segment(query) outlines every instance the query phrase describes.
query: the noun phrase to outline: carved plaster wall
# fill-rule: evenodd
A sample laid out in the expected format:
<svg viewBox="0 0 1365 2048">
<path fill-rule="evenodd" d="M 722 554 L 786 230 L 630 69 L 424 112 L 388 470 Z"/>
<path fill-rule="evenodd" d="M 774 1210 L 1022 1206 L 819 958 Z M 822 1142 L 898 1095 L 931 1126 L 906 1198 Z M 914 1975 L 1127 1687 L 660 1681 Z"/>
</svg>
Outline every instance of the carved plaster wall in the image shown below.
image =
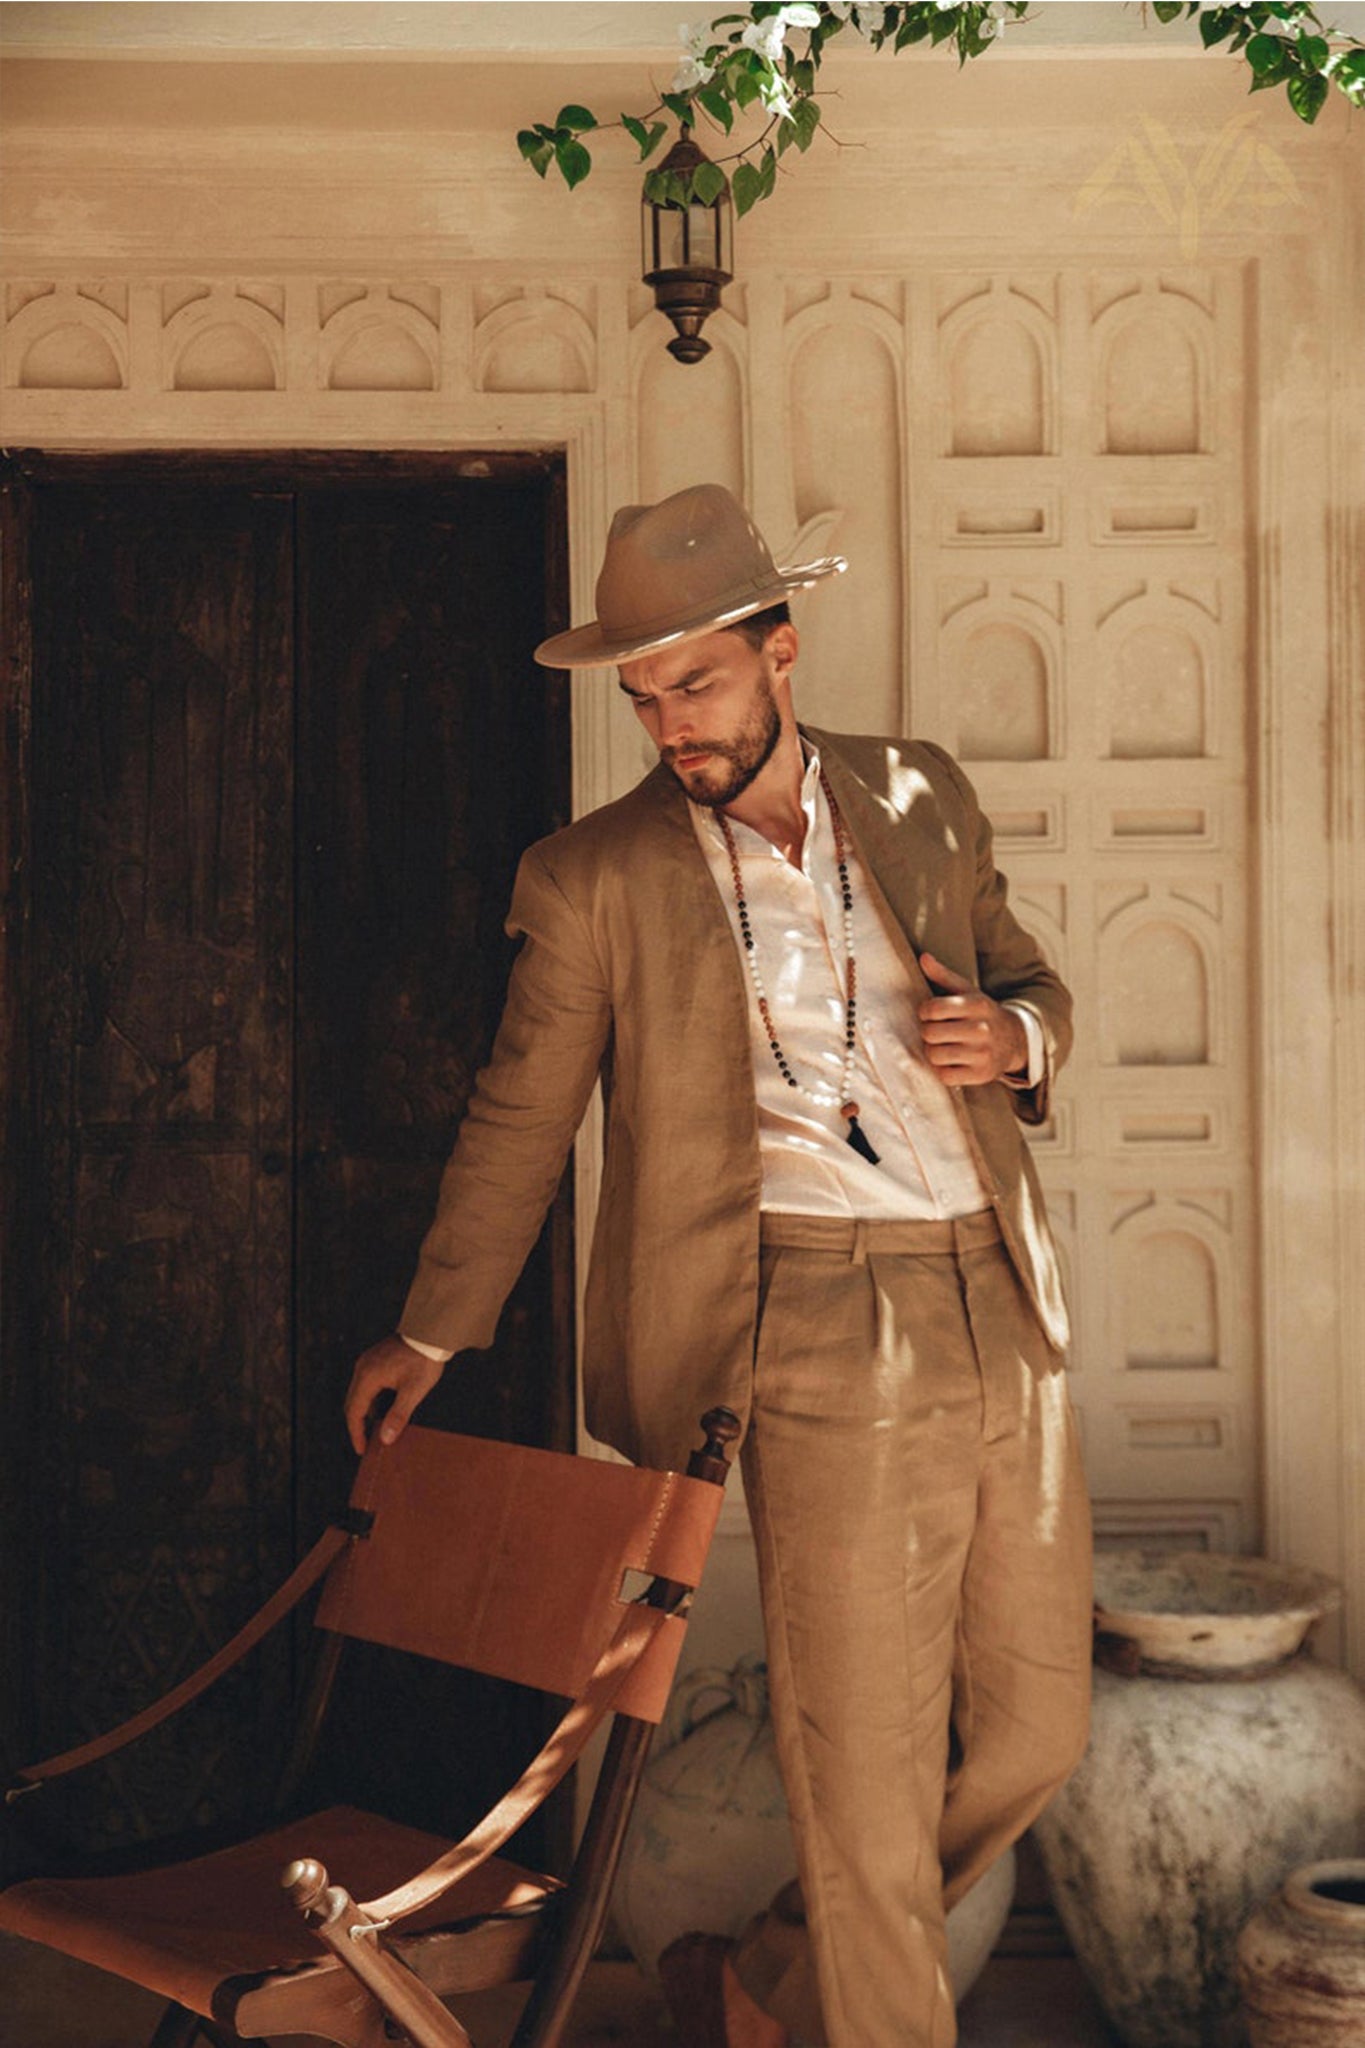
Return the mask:
<svg viewBox="0 0 1365 2048">
<path fill-rule="evenodd" d="M 1037 1148 L 1076 1310 L 1073 1372 L 1100 1535 L 1276 1549 L 1342 1572 L 1365 1595 L 1346 1475 L 1365 1438 L 1353 1343 L 1365 1339 L 1365 1295 L 1341 1262 L 1365 1109 L 1365 1058 L 1348 1036 L 1329 1057 L 1336 1096 L 1299 1045 L 1299 988 L 1334 1016 L 1361 1014 L 1342 963 L 1360 959 L 1362 741 L 1348 677 L 1359 646 L 1362 477 L 1348 394 L 1362 383 L 1360 316 L 1341 279 L 1361 276 L 1360 220 L 1348 215 L 1313 242 L 1302 220 L 1213 237 L 1194 262 L 1128 216 L 1075 233 L 1057 196 L 1021 251 L 990 230 L 966 164 L 936 168 L 938 211 L 865 234 L 850 191 L 846 252 L 823 215 L 815 263 L 789 228 L 745 260 L 699 369 L 680 368 L 628 261 L 512 260 L 505 244 L 443 264 L 300 267 L 103 272 L 68 261 L 5 282 L 5 438 L 18 445 L 438 446 L 559 442 L 569 450 L 573 611 L 585 618 L 610 508 L 708 475 L 745 495 L 780 554 L 845 551 L 850 574 L 799 603 L 801 708 L 816 722 L 858 731 L 914 731 L 956 750 L 980 789 L 1018 905 L 1078 994 L 1078 1050 Z M 640 737 L 606 688 L 577 684 L 575 795 L 580 810 L 627 787 L 643 764 Z M 1314 735 L 1331 715 L 1338 737 L 1325 788 Z M 500 203 L 528 224 L 540 197 L 529 185 Z M 579 1178 L 585 1225 L 597 1171 L 590 1137 Z M 1099 111 L 1077 151 L 1105 143 Z"/>
</svg>

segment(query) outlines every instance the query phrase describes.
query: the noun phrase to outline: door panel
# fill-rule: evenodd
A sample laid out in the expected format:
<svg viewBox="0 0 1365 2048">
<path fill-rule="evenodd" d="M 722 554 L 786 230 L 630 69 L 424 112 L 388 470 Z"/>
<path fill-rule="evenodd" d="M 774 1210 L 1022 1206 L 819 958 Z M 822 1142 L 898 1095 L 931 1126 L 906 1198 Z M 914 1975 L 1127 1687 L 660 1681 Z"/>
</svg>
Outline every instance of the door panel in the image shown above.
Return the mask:
<svg viewBox="0 0 1365 2048">
<path fill-rule="evenodd" d="M 47 1754 L 110 1726 L 196 1666 L 258 1603 L 347 1490 L 352 1468 L 338 1409 L 355 1351 L 392 1326 L 458 1118 L 495 1025 L 511 954 L 501 926 L 520 849 L 564 818 L 569 764 L 565 702 L 541 684 L 528 650 L 560 621 L 554 564 L 563 546 L 560 477 L 547 460 L 461 483 L 431 463 L 369 477 L 354 458 L 331 473 L 304 458 L 281 480 L 281 464 L 49 463 L 32 485 L 32 883 L 16 1002 L 32 1085 L 12 1109 L 26 1200 L 2 1247 L 8 1407 L 27 1427 L 1 1451 L 7 1523 L 19 1530 L 22 1668 L 5 1674 L 5 1748 Z M 284 1641 L 114 1764 L 43 1794 L 50 1816 L 89 1849 L 165 1834 L 256 1801 L 298 1671 Z M 455 1374 L 427 1419 L 548 1444 L 572 1442 L 571 1244 L 562 1196 L 488 1360 Z M 425 1732 L 456 1697 L 447 1673 L 425 1673 L 402 1695 L 385 1664 L 362 1662 L 362 1699 L 322 1774 L 384 1754 L 371 1788 L 390 1808 L 438 1826 L 464 1813 L 532 1747 L 541 1723 L 528 1705 L 486 1710 L 487 1748 L 461 1776 L 382 1732 L 394 1715 Z"/>
<path fill-rule="evenodd" d="M 289 1144 L 289 845 L 278 824 L 289 808 L 288 684 L 292 611 L 290 505 L 245 493 L 168 502 L 165 493 L 80 488 L 43 507 L 35 544 L 34 885 L 34 1359 L 35 1685 L 44 1741 L 55 1748 L 109 1726 L 202 1659 L 290 1561 L 289 1189 L 262 1161 Z M 231 1782 L 279 1713 L 286 1673 L 278 1654 L 257 1675 L 198 1708 L 193 1738 L 163 1731 L 123 1759 L 105 1785 L 66 1785 L 49 1800 L 87 1840 L 160 1833 L 202 1808 L 210 1769 Z"/>
<path fill-rule="evenodd" d="M 337 1416 L 355 1352 L 395 1324 L 455 1128 L 493 1039 L 514 949 L 502 927 L 521 850 L 567 815 L 568 746 L 545 746 L 547 713 L 567 708 L 529 652 L 545 631 L 544 518 L 533 503 L 543 479 L 304 493 L 300 500 L 301 642 L 299 733 L 300 876 L 298 1145 L 300 1489 L 307 1516 L 334 1497 L 344 1449 Z M 428 1414 L 463 1430 L 568 1447 L 567 1376 L 556 1386 L 544 1332 L 553 1281 L 548 1236 L 532 1258 L 490 1354 L 454 1366 Z"/>
</svg>

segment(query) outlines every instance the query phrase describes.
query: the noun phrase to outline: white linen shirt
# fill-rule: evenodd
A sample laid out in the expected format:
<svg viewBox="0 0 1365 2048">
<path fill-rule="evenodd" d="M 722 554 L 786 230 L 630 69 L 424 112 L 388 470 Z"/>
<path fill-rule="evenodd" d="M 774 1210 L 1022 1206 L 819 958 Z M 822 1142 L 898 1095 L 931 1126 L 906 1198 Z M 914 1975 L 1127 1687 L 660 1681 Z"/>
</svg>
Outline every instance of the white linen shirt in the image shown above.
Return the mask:
<svg viewBox="0 0 1365 2048">
<path fill-rule="evenodd" d="M 953 1219 L 989 1206 L 948 1088 L 924 1055 L 915 994 L 868 887 L 856 849 L 845 840 L 857 975 L 855 1056 L 848 1093 L 859 1105 L 859 1122 L 880 1160 L 875 1166 L 850 1147 L 840 1109 L 844 1043 L 846 967 L 842 904 L 834 826 L 820 776 L 818 755 L 810 750 L 801 789 L 806 829 L 799 868 L 758 832 L 731 818 L 759 969 L 777 1037 L 801 1090 L 786 1082 L 771 1051 L 747 960 L 744 965 L 760 1139 L 763 1209 L 807 1215 L 871 1218 Z M 733 877 L 722 827 L 714 811 L 689 802 L 693 825 L 744 957 Z M 1041 1075 L 1044 1048 L 1037 1020 L 1021 1006 L 1009 1005 L 1024 1023 L 1029 1042 L 1028 1070 L 1018 1085 L 1033 1085 Z M 826 1099 L 817 1106 L 804 1089 Z"/>
</svg>

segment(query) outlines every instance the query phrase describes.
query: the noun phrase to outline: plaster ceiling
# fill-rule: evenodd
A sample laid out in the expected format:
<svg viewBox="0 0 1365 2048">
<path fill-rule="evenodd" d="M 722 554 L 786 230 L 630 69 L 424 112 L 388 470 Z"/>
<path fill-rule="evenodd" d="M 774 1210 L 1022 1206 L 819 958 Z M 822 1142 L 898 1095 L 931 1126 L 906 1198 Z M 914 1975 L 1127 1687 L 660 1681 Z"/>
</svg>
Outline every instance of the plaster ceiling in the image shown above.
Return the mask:
<svg viewBox="0 0 1365 2048">
<path fill-rule="evenodd" d="M 23 53 L 90 55 L 151 51 L 197 55 L 255 50 L 354 54 L 519 50 L 546 52 L 592 49 L 674 49 L 681 22 L 704 20 L 724 7 L 701 0 L 108 0 L 7 0 L 0 7 L 0 47 Z M 1039 0 L 1027 30 L 1007 30 L 1004 49 L 1113 46 L 1168 47 L 1197 40 L 1193 22 L 1157 29 L 1138 0 Z M 1365 35 L 1365 0 L 1353 0 L 1325 12 L 1343 28 Z"/>
</svg>

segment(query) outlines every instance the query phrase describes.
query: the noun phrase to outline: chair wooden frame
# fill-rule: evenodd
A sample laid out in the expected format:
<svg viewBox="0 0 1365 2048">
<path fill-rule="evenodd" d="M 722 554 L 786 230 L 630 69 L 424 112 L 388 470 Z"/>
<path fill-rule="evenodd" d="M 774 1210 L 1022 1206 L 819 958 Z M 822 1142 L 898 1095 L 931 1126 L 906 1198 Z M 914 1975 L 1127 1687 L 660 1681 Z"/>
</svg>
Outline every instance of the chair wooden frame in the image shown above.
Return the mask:
<svg viewBox="0 0 1365 2048">
<path fill-rule="evenodd" d="M 199 1695 L 322 1582 L 316 1617 L 322 1643 L 281 1782 L 282 1809 L 296 1797 L 325 1720 L 346 1638 L 364 1637 L 564 1696 L 569 1708 L 524 1774 L 459 1844 L 343 1807 L 285 1823 L 232 1849 L 132 1876 L 24 1880 L 0 1895 L 0 1926 L 142 1983 L 170 2000 L 149 2048 L 188 2048 L 199 2037 L 219 2047 L 279 2034 L 314 2034 L 346 2048 L 472 2048 L 469 2034 L 442 2000 L 505 1982 L 532 1980 L 512 2048 L 556 2048 L 598 1939 L 654 1727 L 661 1717 L 729 1469 L 726 1454 L 740 1427 L 727 1409 L 702 1418 L 706 1440 L 683 1477 L 409 1427 L 393 1447 L 369 1446 L 346 1510 L 262 1610 L 197 1673 L 117 1730 L 22 1772 L 7 1801 L 116 1751 Z M 497 1852 L 553 1790 L 609 1715 L 613 1726 L 573 1870 L 563 1886 L 506 1860 Z M 650 1580 L 638 1601 L 622 1595 L 629 1572 Z M 379 1876 L 378 1894 L 355 1900 Z"/>
</svg>

